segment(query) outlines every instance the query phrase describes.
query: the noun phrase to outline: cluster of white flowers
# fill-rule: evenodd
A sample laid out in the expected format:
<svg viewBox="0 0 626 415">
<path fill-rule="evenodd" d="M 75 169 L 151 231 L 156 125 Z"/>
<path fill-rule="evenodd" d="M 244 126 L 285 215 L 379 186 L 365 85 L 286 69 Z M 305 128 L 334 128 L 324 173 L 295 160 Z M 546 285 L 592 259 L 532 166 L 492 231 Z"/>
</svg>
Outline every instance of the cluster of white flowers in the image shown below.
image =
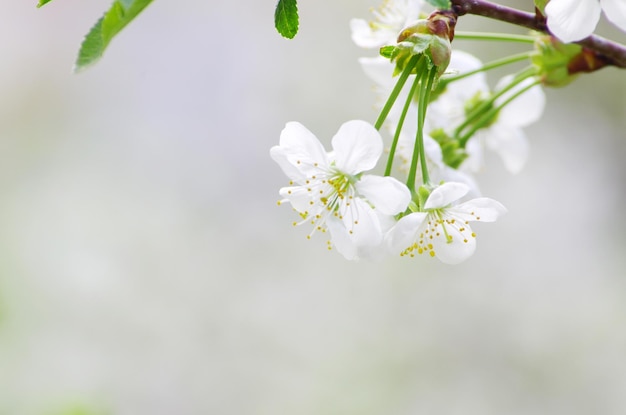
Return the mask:
<svg viewBox="0 0 626 415">
<path fill-rule="evenodd" d="M 446 263 L 459 263 L 471 256 L 475 248 L 475 235 L 469 225 L 470 221 L 494 221 L 507 210 L 498 202 L 487 198 L 478 198 L 456 205 L 452 205 L 469 191 L 469 187 L 461 183 L 448 182 L 436 187 L 428 197 L 422 211 L 408 214 L 398 221 L 395 215 L 406 211 L 411 201 L 411 191 L 395 178 L 362 174 L 375 166 L 383 150 L 382 138 L 376 129 L 365 121 L 353 120 L 342 125 L 332 140 L 333 151 L 327 152 L 317 138 L 299 122 L 289 122 L 282 132 L 279 145 L 271 148 L 270 154 L 290 179 L 290 185 L 279 190 L 283 199 L 278 203 L 289 202 L 302 219 L 293 225 L 310 224 L 314 228 L 308 237 L 317 231 L 330 233 L 329 250 L 333 245 L 346 259 L 379 258 L 389 254 L 401 255 L 426 252 Z"/>
<path fill-rule="evenodd" d="M 373 11 L 374 20 L 353 19 L 350 24 L 355 45 L 368 49 L 380 49 L 382 56 L 360 58 L 359 62 L 380 95 L 381 116 L 375 127 L 364 121 L 349 121 L 342 126 L 332 140 L 333 151 L 327 152 L 317 138 L 300 123 L 289 122 L 280 136 L 280 144 L 271 149 L 271 155 L 291 181 L 289 186 L 280 189 L 281 203 L 288 202 L 302 219 L 294 225 L 309 224 L 314 228 L 309 236 L 317 231 L 329 234 L 328 248 L 334 248 L 348 259 L 425 254 L 451 264 L 460 263 L 472 255 L 476 246 L 476 235 L 469 226 L 472 221 L 493 222 L 506 212 L 504 206 L 493 199 L 482 197 L 474 175 L 484 168 L 484 150 L 496 151 L 509 173 L 520 173 L 527 160 L 530 146 L 522 129 L 539 119 L 545 107 L 545 98 L 541 85 L 551 74 L 542 73 L 539 64 L 505 77 L 490 88 L 485 75 L 486 65 L 470 54 L 455 49 L 446 57 L 439 45 L 449 41 L 435 25 L 427 26 L 433 15 L 419 23 L 414 22 L 424 14 L 424 0 L 385 0 L 382 6 Z M 378 130 L 381 126 L 392 137 L 391 154 L 384 176 L 363 174 L 375 167 L 383 151 L 383 139 Z M 555 23 L 554 10 L 567 0 L 552 0 L 546 9 L 549 20 Z M 400 175 L 406 176 L 406 184 L 392 177 L 391 165 L 395 159 Z M 410 59 L 413 53 L 431 63 L 421 65 Z M 399 90 L 410 77 L 414 78 L 413 87 Z M 601 0 L 602 6 L 621 8 L 606 0 Z M 424 47 L 434 36 L 444 36 L 434 42 Z M 448 68 L 439 68 L 437 60 L 444 61 Z M 411 44 L 404 41 L 413 35 L 417 38 Z M 590 5 L 598 0 L 580 2 Z M 430 71 L 421 76 L 419 70 Z"/>
</svg>

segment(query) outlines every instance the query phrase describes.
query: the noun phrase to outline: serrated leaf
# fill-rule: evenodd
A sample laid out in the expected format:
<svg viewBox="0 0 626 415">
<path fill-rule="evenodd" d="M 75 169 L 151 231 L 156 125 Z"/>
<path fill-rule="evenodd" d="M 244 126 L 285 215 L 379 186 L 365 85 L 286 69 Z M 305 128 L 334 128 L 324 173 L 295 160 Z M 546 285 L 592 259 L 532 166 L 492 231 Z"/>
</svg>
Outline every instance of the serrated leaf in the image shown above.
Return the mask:
<svg viewBox="0 0 626 415">
<path fill-rule="evenodd" d="M 450 10 L 451 8 L 451 4 L 450 0 L 426 0 L 427 2 L 436 8 L 440 10 Z"/>
<path fill-rule="evenodd" d="M 38 5 L 37 3 L 37 8 L 41 7 L 46 4 L 50 2 L 52 0 L 39 0 Z"/>
<path fill-rule="evenodd" d="M 274 19 L 275 19 L 275 26 L 277 30 L 283 37 L 291 39 L 298 33 L 299 21 L 297 5 L 297 0 L 279 0 L 276 7 Z"/>
<path fill-rule="evenodd" d="M 144 9 L 153 1 L 151 0 L 115 0 L 111 7 L 102 18 L 99 19 L 86 36 L 79 51 L 75 66 L 75 72 L 80 71 L 93 64 L 100 59 L 112 39 L 127 25 Z"/>
</svg>

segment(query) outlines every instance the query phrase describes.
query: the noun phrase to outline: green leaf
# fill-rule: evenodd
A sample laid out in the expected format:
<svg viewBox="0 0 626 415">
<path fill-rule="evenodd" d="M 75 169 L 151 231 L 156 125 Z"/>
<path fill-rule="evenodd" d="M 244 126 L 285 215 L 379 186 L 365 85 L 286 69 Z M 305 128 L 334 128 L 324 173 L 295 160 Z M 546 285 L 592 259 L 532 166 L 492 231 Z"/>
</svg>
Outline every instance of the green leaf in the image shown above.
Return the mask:
<svg viewBox="0 0 626 415">
<path fill-rule="evenodd" d="M 41 7 L 51 1 L 52 0 L 39 0 L 38 4 L 37 5 L 38 8 Z"/>
<path fill-rule="evenodd" d="M 535 7 L 544 15 L 545 15 L 545 7 L 549 1 L 550 0 L 534 0 Z"/>
<path fill-rule="evenodd" d="M 151 0 L 115 0 L 111 7 L 102 18 L 99 19 L 86 36 L 81 46 L 75 65 L 75 72 L 80 71 L 93 64 L 100 59 L 112 39 L 144 9 L 153 1 Z"/>
<path fill-rule="evenodd" d="M 442 10 L 450 10 L 451 8 L 451 4 L 450 0 L 426 0 L 427 2 L 436 8 Z"/>
<path fill-rule="evenodd" d="M 278 32 L 285 38 L 293 39 L 298 31 L 299 21 L 297 5 L 297 0 L 279 0 L 275 12 L 275 26 Z"/>
</svg>

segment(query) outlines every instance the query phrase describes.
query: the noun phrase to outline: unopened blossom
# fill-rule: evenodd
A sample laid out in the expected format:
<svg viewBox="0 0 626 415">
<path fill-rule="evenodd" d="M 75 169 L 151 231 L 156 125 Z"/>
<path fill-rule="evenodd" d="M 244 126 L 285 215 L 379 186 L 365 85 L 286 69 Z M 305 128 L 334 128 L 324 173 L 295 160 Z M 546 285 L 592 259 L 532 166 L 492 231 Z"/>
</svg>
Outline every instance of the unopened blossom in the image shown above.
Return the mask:
<svg viewBox="0 0 626 415">
<path fill-rule="evenodd" d="M 269 151 L 271 155 L 291 181 L 289 186 L 281 188 L 279 193 L 284 198 L 282 202 L 289 202 L 302 218 L 298 224 L 310 223 L 313 227 L 312 233 L 330 231 L 332 243 L 340 253 L 348 259 L 357 259 L 375 251 L 374 247 L 380 246 L 383 241 L 383 233 L 387 227 L 388 219 L 405 210 L 410 200 L 410 193 L 406 186 L 394 178 L 361 174 L 375 167 L 383 149 L 382 138 L 376 129 L 365 121 L 354 120 L 344 123 L 332 140 L 333 152 L 327 153 L 317 138 L 299 122 L 289 122 L 281 133 L 280 144 Z"/>
<path fill-rule="evenodd" d="M 626 0 L 550 0 L 545 9 L 548 27 L 551 32 L 562 41 L 567 43 L 577 41 L 585 38 L 592 34 L 600 18 L 601 11 L 603 11 L 608 20 L 622 30 L 626 31 Z"/>
<path fill-rule="evenodd" d="M 467 143 L 466 150 L 470 157 L 462 164 L 463 168 L 473 172 L 481 170 L 484 164 L 484 148 L 488 149 L 497 153 L 502 160 L 506 169 L 512 173 L 519 173 L 526 163 L 529 153 L 529 144 L 523 128 L 537 121 L 544 112 L 546 99 L 545 95 L 540 85 L 535 85 L 511 101 L 500 110 L 491 124 L 477 131 Z M 535 78 L 528 78 L 499 98 L 495 102 L 496 107 L 505 101 L 515 93 L 535 82 Z M 511 82 L 514 77 L 510 75 L 503 78 L 496 87 L 496 91 L 502 88 Z"/>
<path fill-rule="evenodd" d="M 386 236 L 386 243 L 391 253 L 403 256 L 414 256 L 418 254 L 425 254 L 431 257 L 436 257 L 443 262 L 449 264 L 457 264 L 467 259 L 474 253 L 476 246 L 476 235 L 470 227 L 470 222 L 476 221 L 487 222 L 493 222 L 506 212 L 504 206 L 495 200 L 487 198 L 477 198 L 461 203 L 457 202 L 469 192 L 469 187 L 461 183 L 447 182 L 432 190 L 421 210 L 402 217 Z"/>
<path fill-rule="evenodd" d="M 355 18 L 350 21 L 350 26 L 352 34 L 352 39 L 357 46 L 365 48 L 378 48 L 382 46 L 396 43 L 399 32 L 410 23 L 418 19 L 421 12 L 425 4 L 423 0 L 385 0 L 379 8 L 371 10 L 374 16 L 374 20 L 370 21 Z"/>
</svg>

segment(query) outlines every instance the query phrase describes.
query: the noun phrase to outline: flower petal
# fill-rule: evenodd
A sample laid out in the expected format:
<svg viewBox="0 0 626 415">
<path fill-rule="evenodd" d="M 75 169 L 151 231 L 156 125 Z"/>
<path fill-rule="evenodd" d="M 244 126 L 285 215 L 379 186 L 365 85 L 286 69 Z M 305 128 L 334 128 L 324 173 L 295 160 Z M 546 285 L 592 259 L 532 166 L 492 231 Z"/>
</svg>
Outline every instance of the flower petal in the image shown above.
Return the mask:
<svg viewBox="0 0 626 415">
<path fill-rule="evenodd" d="M 332 216 L 327 219 L 326 224 L 331 236 L 332 243 L 336 250 L 348 260 L 355 260 L 359 259 L 357 246 L 355 245 L 350 236 L 342 221 L 335 217 Z"/>
<path fill-rule="evenodd" d="M 383 241 L 383 235 L 378 217 L 373 208 L 360 198 L 355 198 L 347 209 L 342 212 L 341 216 L 330 215 L 326 221 L 326 224 L 331 235 L 331 241 L 338 251 L 346 258 L 350 260 L 358 259 L 362 256 L 373 258 L 377 256 L 374 251 L 376 247 L 380 247 Z"/>
<path fill-rule="evenodd" d="M 364 175 L 355 185 L 357 192 L 362 195 L 380 212 L 387 215 L 393 215 L 405 211 L 411 199 L 411 195 L 409 189 L 403 183 L 392 177 L 386 177 L 370 175 Z"/>
<path fill-rule="evenodd" d="M 549 30 L 562 41 L 567 43 L 580 40 L 592 34 L 599 20 L 601 10 L 600 3 L 596 0 L 552 0 L 545 6 L 545 10 Z"/>
<path fill-rule="evenodd" d="M 621 30 L 626 31 L 626 2 L 623 0 L 600 0 L 601 6 L 608 20 L 621 29 Z"/>
<path fill-rule="evenodd" d="M 322 145 L 319 141 L 308 129 L 298 122 L 288 122 L 281 133 L 279 146 L 274 146 L 270 151 L 270 155 L 279 165 L 287 176 L 296 181 L 301 181 L 303 177 L 312 175 L 328 165 L 328 159 L 325 151 Z"/>
<path fill-rule="evenodd" d="M 297 212 L 302 213 L 309 213 L 320 209 L 315 207 L 311 193 L 307 191 L 305 187 L 301 186 L 293 186 L 291 187 L 284 187 L 279 190 L 279 194 L 290 202 L 292 206 Z"/>
<path fill-rule="evenodd" d="M 467 154 L 468 154 L 468 158 L 464 160 L 461 166 L 465 170 L 472 172 L 478 172 L 482 170 L 484 166 L 484 160 L 483 137 L 487 135 L 485 130 L 478 130 L 474 136 L 470 138 L 466 145 L 465 149 Z"/>
<path fill-rule="evenodd" d="M 336 167 L 343 172 L 349 174 L 355 174 L 372 169 L 376 164 L 383 150 L 383 142 L 379 132 L 370 124 L 364 121 L 356 120 L 352 120 L 343 124 L 332 140 L 332 144 L 335 154 Z"/>
<path fill-rule="evenodd" d="M 354 43 L 358 46 L 364 48 L 378 48 L 387 44 L 397 36 L 397 32 L 383 29 L 374 30 L 368 21 L 361 19 L 352 18 L 350 21 L 351 36 Z"/>
<path fill-rule="evenodd" d="M 526 126 L 539 120 L 544 111 L 546 103 L 546 98 L 544 92 L 540 85 L 535 85 L 517 97 L 509 103 L 499 112 L 497 123 L 515 126 Z M 497 106 L 517 92 L 535 82 L 535 78 L 528 78 L 523 81 L 497 99 L 495 103 Z M 513 76 L 509 75 L 502 78 L 496 86 L 496 90 L 500 90 L 513 80 Z"/>
<path fill-rule="evenodd" d="M 390 90 L 384 93 L 389 93 L 395 84 L 396 80 L 393 76 L 395 65 L 385 58 L 378 56 L 373 58 L 367 57 L 363 57 L 358 59 L 364 73 L 369 78 L 379 86 L 384 88 L 388 88 Z"/>
<path fill-rule="evenodd" d="M 389 252 L 393 255 L 399 255 L 414 244 L 418 235 L 420 226 L 422 225 L 427 215 L 425 212 L 415 212 L 401 218 L 397 223 L 385 236 L 385 243 Z"/>
<path fill-rule="evenodd" d="M 497 152 L 501 158 L 507 170 L 512 173 L 515 174 L 520 172 L 528 159 L 529 149 L 528 141 L 522 129 L 518 127 L 494 124 L 489 130 L 486 140 L 487 147 L 491 150 Z"/>
<path fill-rule="evenodd" d="M 457 264 L 466 260 L 475 252 L 476 246 L 476 241 L 469 226 L 465 225 L 462 232 L 458 226 L 447 225 L 446 230 L 448 238 L 442 233 L 439 237 L 435 237 L 431 241 L 435 255 L 442 262 L 448 264 Z"/>
<path fill-rule="evenodd" d="M 383 237 L 381 227 L 377 215 L 369 204 L 359 197 L 353 199 L 352 203 L 343 211 L 341 219 L 353 242 L 358 246 L 369 246 L 381 244 Z"/>
<path fill-rule="evenodd" d="M 468 193 L 470 189 L 466 184 L 457 182 L 446 182 L 433 190 L 429 196 L 424 206 L 424 209 L 434 209 L 446 207 L 455 201 L 459 199 Z"/>
<path fill-rule="evenodd" d="M 470 99 L 477 93 L 482 91 L 487 92 L 489 89 L 486 78 L 485 72 L 479 72 L 475 74 L 451 83 L 446 89 L 446 93 L 452 93 L 458 99 L 462 101 L 466 101 Z M 484 65 L 479 59 L 469 53 L 454 49 L 452 52 L 450 63 L 448 68 L 461 74 L 466 73 L 480 68 Z"/>
<path fill-rule="evenodd" d="M 488 198 L 476 198 L 458 205 L 448 210 L 463 221 L 470 221 L 493 222 L 497 220 L 501 216 L 507 212 L 507 209 L 498 201 Z"/>
</svg>

